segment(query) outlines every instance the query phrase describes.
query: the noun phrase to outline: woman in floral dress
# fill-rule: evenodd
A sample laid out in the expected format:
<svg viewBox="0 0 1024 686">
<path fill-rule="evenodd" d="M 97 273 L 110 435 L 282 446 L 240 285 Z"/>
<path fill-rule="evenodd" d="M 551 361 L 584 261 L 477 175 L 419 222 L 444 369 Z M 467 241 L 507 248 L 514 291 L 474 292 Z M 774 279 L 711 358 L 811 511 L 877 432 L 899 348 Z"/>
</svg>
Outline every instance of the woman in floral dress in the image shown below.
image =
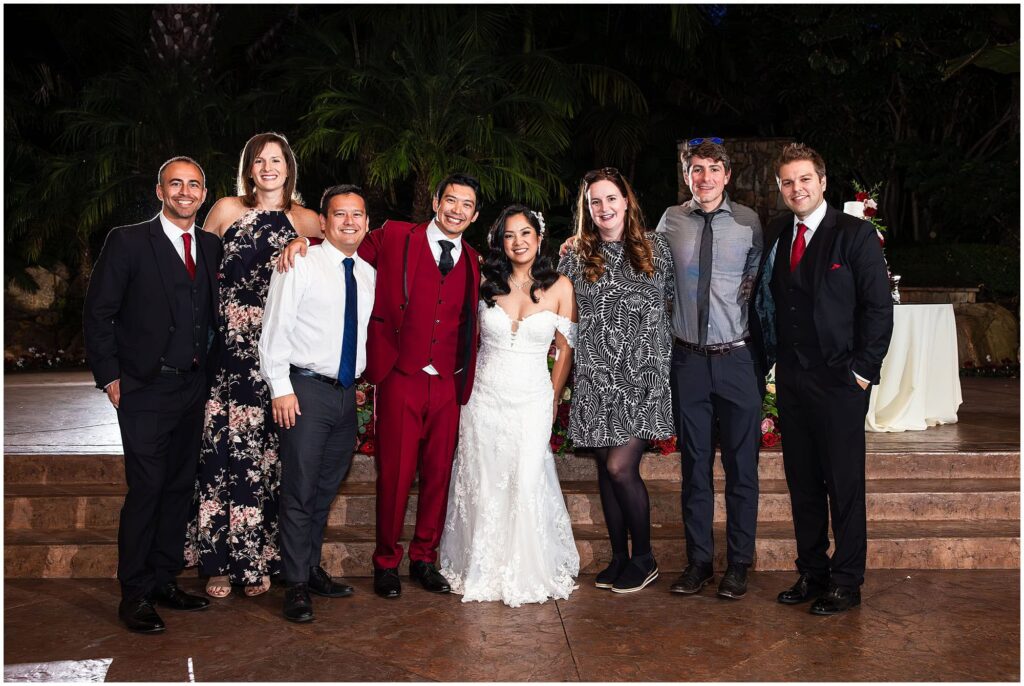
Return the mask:
<svg viewBox="0 0 1024 686">
<path fill-rule="evenodd" d="M 277 508 L 280 476 L 277 435 L 270 417 L 270 395 L 259 373 L 258 343 L 269 282 L 277 252 L 297 235 L 321 236 L 317 213 L 299 205 L 295 192 L 296 162 L 287 140 L 278 133 L 262 133 L 251 138 L 242 150 L 237 181 L 238 196 L 221 198 L 211 210 L 203 228 L 220 236 L 224 242 L 224 256 L 219 272 L 219 333 L 222 345 L 220 362 L 208 402 L 196 489 L 198 516 L 190 523 L 186 557 L 189 564 L 198 564 L 201 575 L 208 575 L 207 594 L 221 599 L 230 593 L 232 584 L 245 586 L 246 595 L 257 596 L 270 588 L 270 575 L 279 572 Z"/>
</svg>

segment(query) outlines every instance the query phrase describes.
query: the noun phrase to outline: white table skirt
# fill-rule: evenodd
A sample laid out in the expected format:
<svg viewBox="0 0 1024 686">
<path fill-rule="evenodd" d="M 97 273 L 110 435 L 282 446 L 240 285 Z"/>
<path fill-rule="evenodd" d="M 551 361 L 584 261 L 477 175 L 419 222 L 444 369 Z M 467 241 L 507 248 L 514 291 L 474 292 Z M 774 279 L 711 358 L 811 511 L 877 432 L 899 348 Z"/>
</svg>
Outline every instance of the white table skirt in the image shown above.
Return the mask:
<svg viewBox="0 0 1024 686">
<path fill-rule="evenodd" d="M 900 432 L 910 430 L 923 430 L 931 426 L 957 422 L 957 412 L 962 400 L 958 361 L 957 338 L 953 306 L 949 304 L 911 304 L 894 306 L 894 330 L 888 352 L 882 364 L 880 385 L 872 387 L 869 407 L 865 421 L 865 430 L 873 432 Z"/>
</svg>

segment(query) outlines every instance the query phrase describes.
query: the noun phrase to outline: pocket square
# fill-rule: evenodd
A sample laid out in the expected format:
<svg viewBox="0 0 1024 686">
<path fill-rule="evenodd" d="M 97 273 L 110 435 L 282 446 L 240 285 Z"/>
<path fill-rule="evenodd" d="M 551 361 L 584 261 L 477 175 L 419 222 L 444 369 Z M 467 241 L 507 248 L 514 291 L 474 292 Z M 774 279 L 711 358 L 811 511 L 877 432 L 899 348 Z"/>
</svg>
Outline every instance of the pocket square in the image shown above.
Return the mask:
<svg viewBox="0 0 1024 686">
<path fill-rule="evenodd" d="M 841 265 L 837 263 L 833 263 L 830 268 L 830 271 L 840 269 L 841 267 Z"/>
</svg>

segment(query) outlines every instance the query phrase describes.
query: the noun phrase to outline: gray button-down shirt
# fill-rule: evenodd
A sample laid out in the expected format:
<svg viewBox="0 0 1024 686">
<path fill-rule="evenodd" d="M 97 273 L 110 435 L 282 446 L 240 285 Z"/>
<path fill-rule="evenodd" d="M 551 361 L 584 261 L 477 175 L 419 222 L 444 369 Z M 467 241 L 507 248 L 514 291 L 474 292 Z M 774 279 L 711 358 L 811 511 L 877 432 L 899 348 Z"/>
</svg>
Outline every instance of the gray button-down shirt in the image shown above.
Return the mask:
<svg viewBox="0 0 1024 686">
<path fill-rule="evenodd" d="M 747 302 L 763 246 L 763 232 L 758 216 L 754 210 L 743 205 L 730 203 L 727 194 L 718 209 L 723 211 L 713 217 L 712 274 L 710 288 L 709 330 L 706 341 L 709 345 L 735 341 L 748 337 Z M 701 207 L 692 199 L 685 204 L 668 208 L 658 223 L 657 232 L 666 234 L 674 262 L 676 299 L 673 311 L 672 328 L 675 336 L 687 342 L 696 344 L 699 340 L 697 294 L 699 275 L 700 242 L 705 219 L 693 211 Z"/>
</svg>

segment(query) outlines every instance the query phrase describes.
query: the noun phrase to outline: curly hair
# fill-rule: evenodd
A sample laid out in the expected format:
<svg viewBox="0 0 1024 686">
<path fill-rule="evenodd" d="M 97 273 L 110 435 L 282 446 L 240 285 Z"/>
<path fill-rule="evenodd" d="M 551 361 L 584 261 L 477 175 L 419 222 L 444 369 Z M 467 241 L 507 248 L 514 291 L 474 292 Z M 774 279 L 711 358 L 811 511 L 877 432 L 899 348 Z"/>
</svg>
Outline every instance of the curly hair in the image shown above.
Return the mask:
<svg viewBox="0 0 1024 686">
<path fill-rule="evenodd" d="M 627 203 L 624 231 L 624 247 L 633 270 L 649 277 L 654 274 L 653 251 L 646 229 L 645 221 L 637 199 L 630 185 L 623 175 L 615 168 L 607 167 L 587 172 L 583 177 L 575 205 L 574 220 L 575 249 L 584 274 L 589 281 L 594 282 L 604 273 L 604 260 L 600 251 L 601 238 L 595 226 L 589 209 L 587 196 L 590 186 L 599 181 L 605 180 L 614 184 L 621 192 Z"/>
<path fill-rule="evenodd" d="M 481 297 L 488 307 L 494 307 L 496 296 L 509 294 L 511 290 L 508 283 L 512 270 L 511 262 L 505 252 L 504 239 L 505 223 L 510 218 L 520 214 L 531 225 L 540 237 L 542 233 L 541 223 L 535 212 L 521 204 L 513 204 L 504 208 L 490 228 L 488 236 L 488 253 L 481 270 L 485 280 L 480 289 Z M 536 291 L 549 289 L 559 277 L 552 260 L 544 251 L 544 243 L 541 241 L 535 261 L 531 266 L 531 274 L 532 282 L 529 295 L 534 304 L 539 302 Z"/>
</svg>

